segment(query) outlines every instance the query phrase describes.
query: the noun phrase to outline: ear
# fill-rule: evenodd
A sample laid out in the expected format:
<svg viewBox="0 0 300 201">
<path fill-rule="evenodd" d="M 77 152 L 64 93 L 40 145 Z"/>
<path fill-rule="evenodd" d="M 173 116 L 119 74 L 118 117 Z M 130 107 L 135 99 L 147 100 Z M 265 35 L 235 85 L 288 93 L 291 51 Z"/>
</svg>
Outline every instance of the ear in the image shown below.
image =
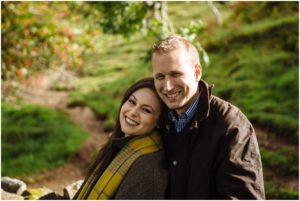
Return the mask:
<svg viewBox="0 0 300 201">
<path fill-rule="evenodd" d="M 195 73 L 197 83 L 199 81 L 200 81 L 202 74 L 202 68 L 200 64 L 196 64 L 195 67 Z"/>
</svg>

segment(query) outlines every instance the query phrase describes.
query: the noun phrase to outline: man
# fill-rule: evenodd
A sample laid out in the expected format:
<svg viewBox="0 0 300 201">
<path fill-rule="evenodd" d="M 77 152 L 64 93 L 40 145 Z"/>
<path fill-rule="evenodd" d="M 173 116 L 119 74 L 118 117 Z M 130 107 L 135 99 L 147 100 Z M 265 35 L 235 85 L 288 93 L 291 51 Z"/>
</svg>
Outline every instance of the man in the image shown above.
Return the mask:
<svg viewBox="0 0 300 201">
<path fill-rule="evenodd" d="M 192 44 L 182 37 L 176 36 L 170 36 L 157 44 L 153 49 L 151 58 L 156 90 L 169 109 L 165 116 L 165 122 L 161 129 L 164 139 L 166 154 L 169 166 L 169 184 L 167 192 L 167 199 L 265 199 L 262 167 L 258 144 L 253 127 L 246 117 L 238 108 L 227 102 L 211 94 L 212 87 L 201 79 L 202 71 L 197 50 Z"/>
</svg>

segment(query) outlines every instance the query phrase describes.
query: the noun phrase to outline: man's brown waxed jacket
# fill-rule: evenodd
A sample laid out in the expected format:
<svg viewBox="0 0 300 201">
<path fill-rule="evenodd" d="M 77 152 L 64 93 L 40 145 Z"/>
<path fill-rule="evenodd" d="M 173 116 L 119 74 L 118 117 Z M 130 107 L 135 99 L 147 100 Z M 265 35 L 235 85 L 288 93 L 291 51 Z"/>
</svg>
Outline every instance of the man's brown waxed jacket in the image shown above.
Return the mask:
<svg viewBox="0 0 300 201">
<path fill-rule="evenodd" d="M 167 199 L 265 199 L 264 186 L 261 158 L 257 141 L 253 127 L 246 117 L 238 108 L 227 102 L 215 96 L 211 95 L 212 86 L 208 86 L 202 79 L 199 83 L 200 95 L 199 104 L 195 115 L 188 125 L 181 134 L 178 144 L 169 161 L 169 184 L 167 192 Z M 161 131 L 165 139 L 170 135 L 171 124 L 165 115 L 163 126 L 161 126 Z"/>
</svg>

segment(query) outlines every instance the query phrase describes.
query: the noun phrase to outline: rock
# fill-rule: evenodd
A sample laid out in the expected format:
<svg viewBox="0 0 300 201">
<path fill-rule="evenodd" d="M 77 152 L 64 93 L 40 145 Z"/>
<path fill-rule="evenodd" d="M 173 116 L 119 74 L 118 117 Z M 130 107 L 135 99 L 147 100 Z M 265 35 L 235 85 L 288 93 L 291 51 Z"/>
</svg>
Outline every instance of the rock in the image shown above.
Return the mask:
<svg viewBox="0 0 300 201">
<path fill-rule="evenodd" d="M 25 199 L 21 196 L 11 193 L 7 192 L 2 189 L 1 190 L 1 200 L 23 200 Z"/>
<path fill-rule="evenodd" d="M 83 183 L 83 180 L 79 180 L 70 185 L 65 187 L 63 191 L 63 197 L 52 190 L 47 188 L 41 188 L 27 189 L 27 185 L 22 181 L 17 179 L 6 177 L 2 177 L 1 180 L 1 185 L 3 189 L 1 195 L 1 200 L 39 200 L 37 199 L 46 200 L 63 200 L 61 199 L 67 200 L 72 199 Z"/>
<path fill-rule="evenodd" d="M 14 178 L 6 177 L 1 177 L 1 188 L 5 191 L 11 193 L 16 193 L 18 195 L 22 195 L 22 194 L 27 188 L 27 187 L 26 183 L 20 180 Z"/>
<path fill-rule="evenodd" d="M 63 191 L 64 193 L 64 197 L 71 199 L 72 199 L 83 183 L 84 180 L 79 180 L 70 185 L 65 187 Z"/>
</svg>

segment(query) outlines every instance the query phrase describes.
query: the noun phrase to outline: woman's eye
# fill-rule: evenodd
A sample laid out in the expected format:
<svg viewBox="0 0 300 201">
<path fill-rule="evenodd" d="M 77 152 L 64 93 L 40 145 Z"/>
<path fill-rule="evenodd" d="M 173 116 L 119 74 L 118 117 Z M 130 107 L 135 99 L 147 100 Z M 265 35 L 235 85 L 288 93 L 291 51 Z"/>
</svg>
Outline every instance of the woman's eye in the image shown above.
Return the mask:
<svg viewBox="0 0 300 201">
<path fill-rule="evenodd" d="M 152 113 L 150 109 L 146 108 L 145 109 L 144 107 L 143 112 L 151 114 Z"/>
</svg>

